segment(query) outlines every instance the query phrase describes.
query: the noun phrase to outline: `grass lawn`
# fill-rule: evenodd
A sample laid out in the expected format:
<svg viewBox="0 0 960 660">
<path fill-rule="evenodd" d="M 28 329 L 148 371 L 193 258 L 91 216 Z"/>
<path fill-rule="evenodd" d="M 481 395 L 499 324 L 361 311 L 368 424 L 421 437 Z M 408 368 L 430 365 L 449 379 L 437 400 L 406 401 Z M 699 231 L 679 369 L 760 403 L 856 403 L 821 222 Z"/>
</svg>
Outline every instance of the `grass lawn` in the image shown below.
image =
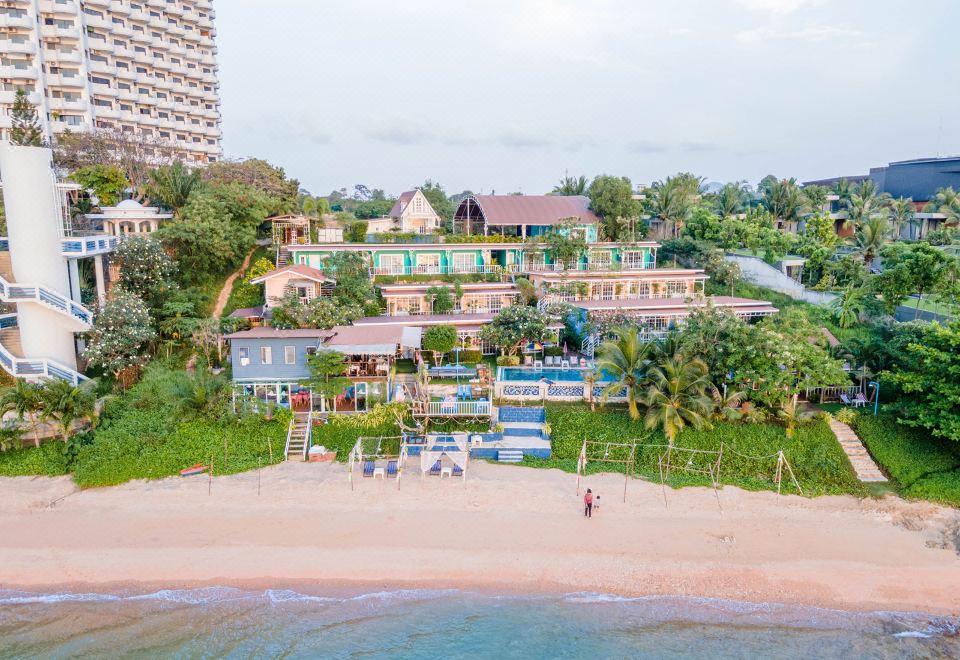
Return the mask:
<svg viewBox="0 0 960 660">
<path fill-rule="evenodd" d="M 873 416 L 860 414 L 852 425 L 868 450 L 905 497 L 924 499 L 960 507 L 960 449 L 955 442 L 930 435 L 926 430 L 900 425 L 892 415 Z"/>
<path fill-rule="evenodd" d="M 712 429 L 684 430 L 677 439 L 672 471 L 669 480 L 671 486 L 710 485 L 710 477 L 684 469 L 702 469 L 716 460 L 716 454 L 694 454 L 681 451 L 689 448 L 717 453 L 723 445 L 719 482 L 751 490 L 775 489 L 776 453 L 782 449 L 806 495 L 839 494 L 867 495 L 867 491 L 856 478 L 851 466 L 825 421 L 818 420 L 798 429 L 793 439 L 787 440 L 783 427 L 772 423 L 752 425 L 715 423 Z M 525 459 L 525 465 L 557 468 L 575 473 L 577 459 L 584 439 L 605 443 L 622 443 L 634 438 L 648 444 L 666 444 L 662 432 L 645 430 L 641 421 L 632 421 L 624 408 L 610 406 L 592 413 L 586 405 L 547 404 L 547 420 L 552 428 L 553 458 L 546 460 Z M 650 447 L 637 449 L 635 474 L 659 482 L 658 458 L 664 449 Z M 595 446 L 590 450 L 597 460 L 588 463 L 587 472 L 623 472 L 624 464 L 601 461 L 605 447 Z M 611 447 L 608 454 L 611 459 L 625 459 L 628 449 Z M 785 477 L 783 484 L 784 492 L 796 492 Z"/>
<path fill-rule="evenodd" d="M 956 315 L 957 311 L 953 306 L 939 303 L 934 299 L 929 297 L 924 297 L 919 300 L 911 297 L 904 300 L 902 306 L 912 309 L 916 309 L 919 301 L 919 309 L 925 311 L 947 316 L 952 316 Z"/>
</svg>

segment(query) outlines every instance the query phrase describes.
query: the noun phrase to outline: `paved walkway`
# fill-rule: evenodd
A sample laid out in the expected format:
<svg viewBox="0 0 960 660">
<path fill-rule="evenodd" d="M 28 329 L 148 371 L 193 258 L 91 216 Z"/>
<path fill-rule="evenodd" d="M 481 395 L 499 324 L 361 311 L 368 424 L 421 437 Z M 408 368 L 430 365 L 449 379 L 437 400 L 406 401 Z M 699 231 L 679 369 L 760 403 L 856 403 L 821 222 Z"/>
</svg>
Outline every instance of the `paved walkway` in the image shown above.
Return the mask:
<svg viewBox="0 0 960 660">
<path fill-rule="evenodd" d="M 854 468 L 857 478 L 862 482 L 886 482 L 887 478 L 882 473 L 854 431 L 846 424 L 830 419 L 830 427 Z"/>
</svg>

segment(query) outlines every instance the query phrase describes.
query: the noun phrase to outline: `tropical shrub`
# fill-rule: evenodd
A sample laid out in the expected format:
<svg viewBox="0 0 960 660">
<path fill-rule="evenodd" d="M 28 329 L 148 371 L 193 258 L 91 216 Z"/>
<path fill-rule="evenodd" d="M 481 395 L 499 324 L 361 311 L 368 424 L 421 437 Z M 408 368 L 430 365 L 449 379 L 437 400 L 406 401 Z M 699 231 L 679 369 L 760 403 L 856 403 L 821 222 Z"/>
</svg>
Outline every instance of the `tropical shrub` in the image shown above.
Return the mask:
<svg viewBox="0 0 960 660">
<path fill-rule="evenodd" d="M 462 350 L 458 352 L 459 362 L 463 364 L 476 364 L 482 362 L 483 358 L 481 351 L 480 350 Z"/>
<path fill-rule="evenodd" d="M 62 443 L 47 442 L 38 447 L 26 446 L 22 449 L 15 449 L 0 453 L 0 476 L 8 477 L 19 476 L 61 476 L 67 473 L 67 461 Z"/>
<path fill-rule="evenodd" d="M 519 366 L 520 362 L 520 357 L 515 355 L 503 355 L 496 358 L 496 364 L 499 366 Z"/>
<path fill-rule="evenodd" d="M 960 471 L 936 473 L 920 479 L 903 492 L 909 497 L 928 500 L 954 506 L 960 506 Z"/>
</svg>

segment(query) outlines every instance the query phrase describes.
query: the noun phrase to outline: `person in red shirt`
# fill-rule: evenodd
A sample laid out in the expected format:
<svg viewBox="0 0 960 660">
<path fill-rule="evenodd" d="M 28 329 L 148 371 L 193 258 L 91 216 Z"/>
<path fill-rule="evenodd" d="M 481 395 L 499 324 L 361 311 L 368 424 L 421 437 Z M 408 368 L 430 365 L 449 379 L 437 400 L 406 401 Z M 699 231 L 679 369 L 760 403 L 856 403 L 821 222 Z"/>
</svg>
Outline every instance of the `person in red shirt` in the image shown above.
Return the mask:
<svg viewBox="0 0 960 660">
<path fill-rule="evenodd" d="M 584 499 L 584 513 L 585 517 L 592 517 L 593 497 L 592 490 L 588 488 L 585 494 Z"/>
</svg>

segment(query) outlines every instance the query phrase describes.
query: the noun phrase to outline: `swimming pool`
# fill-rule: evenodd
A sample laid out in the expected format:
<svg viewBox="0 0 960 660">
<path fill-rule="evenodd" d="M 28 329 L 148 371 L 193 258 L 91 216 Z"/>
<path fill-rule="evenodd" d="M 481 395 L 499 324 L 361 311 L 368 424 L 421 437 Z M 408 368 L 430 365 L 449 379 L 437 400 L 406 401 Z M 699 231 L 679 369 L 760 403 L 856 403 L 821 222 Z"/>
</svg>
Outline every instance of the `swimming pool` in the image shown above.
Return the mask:
<svg viewBox="0 0 960 660">
<path fill-rule="evenodd" d="M 572 368 L 565 369 L 551 368 L 545 368 L 537 369 L 533 368 L 503 367 L 499 377 L 500 381 L 521 382 L 537 382 L 543 379 L 555 382 L 583 382 L 583 374 L 590 369 Z"/>
</svg>

